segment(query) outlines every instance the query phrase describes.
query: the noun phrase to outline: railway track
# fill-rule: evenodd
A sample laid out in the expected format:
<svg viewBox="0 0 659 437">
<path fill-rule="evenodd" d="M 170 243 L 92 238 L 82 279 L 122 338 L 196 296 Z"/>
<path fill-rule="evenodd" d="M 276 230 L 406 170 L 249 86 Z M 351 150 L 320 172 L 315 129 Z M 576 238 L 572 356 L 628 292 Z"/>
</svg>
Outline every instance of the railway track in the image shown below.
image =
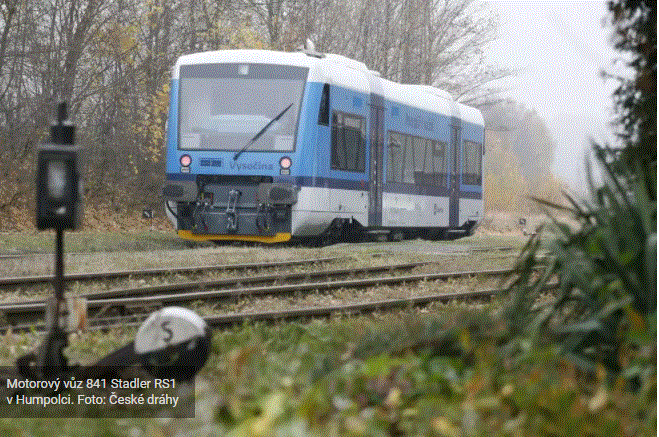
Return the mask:
<svg viewBox="0 0 659 437">
<path fill-rule="evenodd" d="M 0 253 L 0 262 L 3 260 L 19 260 L 37 258 L 44 258 L 50 261 L 54 257 L 53 253 L 39 252 L 26 252 L 24 253 Z M 511 252 L 519 249 L 520 248 L 509 246 L 484 247 L 477 246 L 465 248 L 465 253 L 478 252 Z M 66 252 L 65 257 L 70 258 L 89 256 L 102 255 L 106 254 L 111 255 L 119 252 Z M 198 249 L 172 249 L 172 251 L 177 251 L 183 253 L 189 251 L 194 253 Z M 135 252 L 147 252 L 139 250 Z"/>
<path fill-rule="evenodd" d="M 299 265 L 306 265 L 336 261 L 342 259 L 342 257 L 329 257 L 323 258 L 281 261 L 276 262 L 208 265 L 181 267 L 173 267 L 116 271 L 69 274 L 65 275 L 65 281 L 84 281 L 108 279 L 127 277 L 149 276 L 167 274 L 204 272 L 205 271 L 222 270 L 226 271 L 237 270 L 260 269 L 279 267 L 287 267 Z M 0 278 L 0 287 L 11 286 L 21 286 L 52 282 L 55 277 L 52 275 L 37 275 L 35 276 L 29 276 L 7 277 Z"/>
<path fill-rule="evenodd" d="M 503 291 L 502 289 L 487 289 L 489 290 L 435 294 L 394 299 L 388 299 L 369 302 L 285 310 L 279 311 L 244 312 L 210 316 L 203 317 L 209 326 L 216 328 L 228 327 L 246 322 L 264 321 L 269 322 L 295 320 L 311 318 L 324 318 L 336 315 L 354 315 L 374 313 L 394 309 L 403 309 L 413 307 L 422 307 L 434 302 L 443 303 L 454 301 L 489 300 L 497 294 Z M 90 321 L 90 330 L 103 330 L 139 326 L 145 318 L 134 315 L 102 318 Z M 18 331 L 35 329 L 34 325 L 18 325 L 12 329 Z"/>
<path fill-rule="evenodd" d="M 388 299 L 369 302 L 276 311 L 248 312 L 233 313 L 224 315 L 216 315 L 203 317 L 208 325 L 215 328 L 228 327 L 247 322 L 265 321 L 270 322 L 330 317 L 334 315 L 354 315 L 374 313 L 394 309 L 402 309 L 414 307 L 422 307 L 432 303 L 447 303 L 453 301 L 488 300 L 505 290 L 501 289 L 488 289 L 475 291 L 447 293 L 416 296 L 406 298 Z M 138 327 L 146 317 L 145 315 L 129 315 L 99 318 L 90 321 L 89 330 L 103 330 Z M 21 324 L 11 328 L 15 332 L 38 330 L 43 331 L 45 325 L 29 325 Z M 0 332 L 6 332 L 9 328 L 0 327 Z"/>
<path fill-rule="evenodd" d="M 220 301 L 237 302 L 241 300 L 294 294 L 298 298 L 315 293 L 344 289 L 362 290 L 379 285 L 417 284 L 423 281 L 431 281 L 479 275 L 507 275 L 511 271 L 506 269 L 437 273 L 399 274 L 425 263 L 406 263 L 402 264 L 287 274 L 229 278 L 218 280 L 192 282 L 126 289 L 118 289 L 86 295 L 90 328 L 104 328 L 137 324 L 151 311 L 166 305 L 184 305 L 193 302 L 215 302 Z M 265 320 L 323 316 L 336 312 L 344 313 L 365 312 L 396 307 L 425 304 L 429 302 L 459 298 L 450 294 L 430 295 L 327 307 L 317 307 L 279 312 L 245 313 L 208 317 L 208 324 L 220 326 L 244 320 Z M 39 318 L 43 318 L 45 304 L 42 300 L 22 303 L 0 305 L 0 312 L 6 329 L 21 330 L 38 328 Z M 493 291 L 462 294 L 462 299 L 493 294 Z M 353 276 L 367 276 L 356 280 Z"/>
<path fill-rule="evenodd" d="M 349 276 L 364 273 L 370 273 L 408 269 L 428 264 L 426 261 L 400 264 L 341 269 L 297 272 L 279 272 L 272 274 L 246 276 L 195 281 L 180 282 L 127 288 L 118 288 L 110 290 L 79 295 L 89 300 L 155 295 L 159 293 L 164 294 L 176 292 L 190 292 L 203 290 L 211 287 L 238 288 L 251 284 L 269 284 L 273 286 L 283 281 L 292 282 L 300 280 L 308 280 L 322 278 L 328 279 L 343 276 Z M 31 304 L 45 303 L 43 301 L 32 301 Z M 0 312 L 6 306 L 0 304 Z M 273 264 L 265 264 L 264 267 L 271 267 Z"/>
<path fill-rule="evenodd" d="M 45 258 L 49 260 L 53 258 L 54 254 L 51 252 L 0 252 L 0 260 L 18 260 L 30 258 Z M 86 251 L 74 252 L 68 251 L 64 254 L 66 258 L 70 258 L 101 255 L 113 255 L 122 253 L 121 249 L 105 251 Z M 199 248 L 172 248 L 164 250 L 184 254 L 187 252 L 193 253 L 198 252 Z M 153 249 L 142 248 L 144 249 L 135 249 L 131 250 L 131 253 L 146 253 L 152 251 Z"/>
</svg>

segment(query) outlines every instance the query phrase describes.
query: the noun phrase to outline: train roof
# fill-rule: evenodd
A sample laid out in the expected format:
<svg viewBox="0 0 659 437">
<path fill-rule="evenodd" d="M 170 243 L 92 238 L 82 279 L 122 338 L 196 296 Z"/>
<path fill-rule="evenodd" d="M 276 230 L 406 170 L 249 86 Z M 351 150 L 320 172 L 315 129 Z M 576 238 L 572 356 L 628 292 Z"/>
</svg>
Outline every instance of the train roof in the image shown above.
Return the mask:
<svg viewBox="0 0 659 437">
<path fill-rule="evenodd" d="M 222 50 L 183 55 L 179 58 L 173 70 L 173 78 L 178 79 L 181 65 L 216 63 L 252 63 L 283 64 L 309 68 L 308 81 L 324 82 L 348 88 L 361 93 L 367 94 L 371 92 L 370 84 L 373 79 L 379 80 L 385 100 L 448 116 L 460 117 L 463 121 L 483 126 L 483 115 L 476 109 L 454 101 L 449 93 L 433 86 L 423 85 L 400 84 L 380 77 L 379 73 L 371 70 L 363 63 L 340 55 L 298 52 L 281 52 L 265 50 Z"/>
<path fill-rule="evenodd" d="M 221 51 L 212 51 L 190 54 L 181 56 L 177 61 L 173 73 L 174 78 L 178 78 L 179 74 L 179 68 L 182 65 L 195 64 L 220 63 L 251 63 L 282 64 L 313 68 L 314 64 L 307 55 L 301 52 L 293 52 L 289 53 L 264 50 L 223 50 Z"/>
</svg>

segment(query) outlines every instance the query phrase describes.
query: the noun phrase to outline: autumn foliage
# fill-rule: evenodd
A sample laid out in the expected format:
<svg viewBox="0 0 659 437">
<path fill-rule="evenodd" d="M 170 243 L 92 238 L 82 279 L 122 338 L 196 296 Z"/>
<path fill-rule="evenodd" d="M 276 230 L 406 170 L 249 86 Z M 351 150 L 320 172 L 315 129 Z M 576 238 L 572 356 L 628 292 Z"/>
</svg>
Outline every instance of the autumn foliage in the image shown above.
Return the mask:
<svg viewBox="0 0 659 437">
<path fill-rule="evenodd" d="M 482 108 L 485 120 L 485 142 L 486 154 L 484 158 L 484 195 L 485 211 L 504 211 L 525 214 L 541 212 L 537 203 L 532 201 L 530 197 L 538 197 L 562 204 L 562 191 L 566 188 L 563 183 L 554 176 L 551 169 L 555 145 L 543 120 L 537 113 L 514 101 L 508 100 Z"/>
<path fill-rule="evenodd" d="M 116 2 L 108 0 L 0 0 L 0 229 L 30 228 L 34 173 L 35 147 L 46 139 L 55 106 L 60 101 L 68 102 L 72 120 L 78 127 L 78 142 L 86 149 L 85 182 L 86 207 L 108 216 L 128 215 L 147 206 L 164 214 L 158 193 L 164 178 L 164 147 L 170 72 L 177 58 L 183 54 L 211 50 L 246 48 L 292 51 L 300 49 L 308 38 L 315 42 L 317 50 L 341 54 L 364 62 L 384 77 L 398 82 L 430 84 L 448 90 L 456 99 L 475 106 L 491 100 L 496 90 L 488 85 L 511 72 L 484 64 L 481 48 L 496 37 L 496 20 L 484 5 L 466 0 L 439 3 L 426 0 L 359 0 L 355 1 L 243 0 L 204 1 L 180 0 L 131 0 Z"/>
</svg>

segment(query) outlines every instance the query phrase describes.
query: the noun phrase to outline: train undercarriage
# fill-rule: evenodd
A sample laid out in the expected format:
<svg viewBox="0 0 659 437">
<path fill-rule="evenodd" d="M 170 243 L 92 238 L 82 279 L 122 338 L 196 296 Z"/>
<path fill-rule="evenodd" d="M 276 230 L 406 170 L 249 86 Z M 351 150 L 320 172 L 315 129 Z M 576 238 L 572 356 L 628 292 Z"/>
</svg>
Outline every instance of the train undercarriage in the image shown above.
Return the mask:
<svg viewBox="0 0 659 437">
<path fill-rule="evenodd" d="M 299 242 L 315 246 L 323 246 L 339 242 L 384 241 L 401 241 L 406 239 L 421 238 L 431 240 L 448 240 L 471 235 L 477 221 L 468 221 L 458 228 L 396 227 L 366 227 L 353 217 L 332 219 L 314 235 L 294 235 L 296 225 L 293 208 L 297 201 L 299 188 L 291 183 L 273 183 L 270 177 L 212 176 L 199 176 L 196 181 L 181 181 L 171 182 L 162 189 L 169 218 L 176 227 L 179 236 L 185 239 L 196 241 L 241 241 L 266 243 Z"/>
</svg>

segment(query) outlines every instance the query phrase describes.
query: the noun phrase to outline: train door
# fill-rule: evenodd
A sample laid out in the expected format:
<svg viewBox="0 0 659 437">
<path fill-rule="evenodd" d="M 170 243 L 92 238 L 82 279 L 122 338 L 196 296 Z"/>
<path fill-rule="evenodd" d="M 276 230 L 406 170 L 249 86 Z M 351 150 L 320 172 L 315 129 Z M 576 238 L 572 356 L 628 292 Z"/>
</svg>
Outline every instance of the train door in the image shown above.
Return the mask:
<svg viewBox="0 0 659 437">
<path fill-rule="evenodd" d="M 370 90 L 370 153 L 369 185 L 368 226 L 382 226 L 382 194 L 383 176 L 382 169 L 383 165 L 384 131 L 384 94 L 380 78 L 369 73 L 368 77 Z"/>
<path fill-rule="evenodd" d="M 459 172 L 460 138 L 460 120 L 453 120 L 450 127 L 451 131 L 451 142 L 450 149 L 451 149 L 450 162 L 451 170 L 449 192 L 449 228 L 457 228 L 459 225 L 459 190 L 460 176 Z"/>
<path fill-rule="evenodd" d="M 372 101 L 370 109 L 370 164 L 369 187 L 369 213 L 368 226 L 381 226 L 382 222 L 382 183 L 383 177 L 382 173 L 383 147 L 383 121 L 384 113 L 383 100 L 381 96 L 375 96 L 380 98 L 379 99 L 372 97 Z"/>
</svg>

